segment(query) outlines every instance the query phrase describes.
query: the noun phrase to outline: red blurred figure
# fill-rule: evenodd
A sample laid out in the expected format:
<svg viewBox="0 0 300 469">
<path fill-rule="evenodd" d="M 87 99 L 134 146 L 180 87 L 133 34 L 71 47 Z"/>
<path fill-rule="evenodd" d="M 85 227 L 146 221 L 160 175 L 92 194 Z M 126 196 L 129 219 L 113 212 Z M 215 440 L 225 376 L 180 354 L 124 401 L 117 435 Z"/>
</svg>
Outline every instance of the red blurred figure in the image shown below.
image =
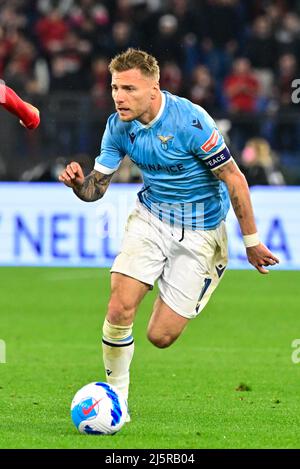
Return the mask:
<svg viewBox="0 0 300 469">
<path fill-rule="evenodd" d="M 0 104 L 7 110 L 15 115 L 19 118 L 22 125 L 28 129 L 33 129 L 37 128 L 40 122 L 40 117 L 38 109 L 32 105 L 22 100 L 12 89 L 7 86 L 2 82 L 0 85 Z"/>
<path fill-rule="evenodd" d="M 250 62 L 245 58 L 240 58 L 235 60 L 232 73 L 225 79 L 224 86 L 224 92 L 227 97 L 229 110 L 233 112 L 251 112 L 255 111 L 256 103 L 259 92 L 259 83 L 251 68 Z"/>
</svg>

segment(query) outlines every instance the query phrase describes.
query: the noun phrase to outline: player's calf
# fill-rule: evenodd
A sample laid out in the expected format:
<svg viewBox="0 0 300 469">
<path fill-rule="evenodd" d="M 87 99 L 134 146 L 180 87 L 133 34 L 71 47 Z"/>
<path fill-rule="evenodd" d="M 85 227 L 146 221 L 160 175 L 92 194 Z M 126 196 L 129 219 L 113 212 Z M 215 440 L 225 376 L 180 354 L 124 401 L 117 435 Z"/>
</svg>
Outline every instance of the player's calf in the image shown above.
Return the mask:
<svg viewBox="0 0 300 469">
<path fill-rule="evenodd" d="M 178 314 L 159 297 L 155 301 L 153 312 L 148 325 L 147 336 L 150 342 L 157 347 L 162 348 L 167 348 L 178 338 L 188 323 L 189 319 Z"/>
<path fill-rule="evenodd" d="M 147 333 L 147 337 L 150 342 L 154 345 L 159 348 L 166 348 L 170 346 L 176 339 L 178 337 L 173 337 L 167 333 L 162 334 L 158 334 L 154 331 L 150 329 L 151 330 L 148 329 Z"/>
<path fill-rule="evenodd" d="M 182 331 L 183 330 L 171 331 L 167 330 L 169 329 L 161 330 L 158 324 L 158 327 L 152 325 L 154 324 L 150 322 L 149 327 L 148 325 L 147 336 L 148 340 L 154 345 L 159 348 L 166 348 L 172 345 L 180 335 Z"/>
<path fill-rule="evenodd" d="M 107 320 L 112 324 L 120 325 L 124 325 L 131 324 L 133 321 L 136 310 L 136 305 L 129 300 L 123 299 L 116 295 L 112 295 L 108 305 Z"/>
</svg>

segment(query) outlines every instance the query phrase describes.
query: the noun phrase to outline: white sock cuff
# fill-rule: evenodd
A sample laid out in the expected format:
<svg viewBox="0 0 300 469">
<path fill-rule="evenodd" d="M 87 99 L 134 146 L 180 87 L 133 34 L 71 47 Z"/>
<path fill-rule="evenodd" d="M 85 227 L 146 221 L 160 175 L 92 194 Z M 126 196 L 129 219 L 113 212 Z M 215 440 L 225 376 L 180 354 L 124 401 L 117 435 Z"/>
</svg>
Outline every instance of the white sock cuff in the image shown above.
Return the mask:
<svg viewBox="0 0 300 469">
<path fill-rule="evenodd" d="M 108 345 L 117 345 L 122 346 L 129 345 L 133 342 L 133 338 L 132 333 L 133 323 L 127 326 L 116 325 L 112 325 L 106 318 L 103 325 L 103 342 Z"/>
</svg>

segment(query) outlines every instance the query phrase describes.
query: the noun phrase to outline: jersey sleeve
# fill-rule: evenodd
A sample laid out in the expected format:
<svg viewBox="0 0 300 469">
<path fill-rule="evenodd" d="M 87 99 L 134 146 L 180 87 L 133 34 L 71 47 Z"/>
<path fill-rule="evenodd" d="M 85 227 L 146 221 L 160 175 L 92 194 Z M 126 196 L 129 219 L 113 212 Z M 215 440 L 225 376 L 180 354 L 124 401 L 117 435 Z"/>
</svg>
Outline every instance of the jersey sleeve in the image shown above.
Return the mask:
<svg viewBox="0 0 300 469">
<path fill-rule="evenodd" d="M 102 138 L 101 145 L 100 154 L 96 157 L 95 162 L 94 169 L 104 174 L 108 175 L 114 173 L 118 168 L 125 154 L 121 149 L 117 138 L 113 136 L 112 127 L 112 118 L 109 118 Z M 118 135 L 116 130 L 115 134 Z"/>
<path fill-rule="evenodd" d="M 195 104 L 196 113 L 191 128 L 192 128 L 191 135 L 191 144 L 193 153 L 202 160 L 209 170 L 215 170 L 233 160 L 233 158 L 225 143 L 224 139 L 217 127 L 215 122 L 209 114 L 202 108 L 197 112 L 197 107 Z"/>
</svg>

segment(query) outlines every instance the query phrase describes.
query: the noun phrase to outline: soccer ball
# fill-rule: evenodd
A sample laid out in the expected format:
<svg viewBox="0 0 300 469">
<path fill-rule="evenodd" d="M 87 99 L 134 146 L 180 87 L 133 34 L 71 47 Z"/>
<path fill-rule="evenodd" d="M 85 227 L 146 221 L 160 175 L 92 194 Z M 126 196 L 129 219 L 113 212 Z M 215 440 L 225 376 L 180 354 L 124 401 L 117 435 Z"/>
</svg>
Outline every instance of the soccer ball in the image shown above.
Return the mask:
<svg viewBox="0 0 300 469">
<path fill-rule="evenodd" d="M 79 390 L 74 397 L 71 406 L 71 417 L 74 424 L 80 433 L 89 434 L 105 435 L 114 434 L 120 430 L 125 422 L 127 415 L 127 404 L 125 399 L 115 387 L 105 382 L 94 382 L 86 385 Z"/>
</svg>

